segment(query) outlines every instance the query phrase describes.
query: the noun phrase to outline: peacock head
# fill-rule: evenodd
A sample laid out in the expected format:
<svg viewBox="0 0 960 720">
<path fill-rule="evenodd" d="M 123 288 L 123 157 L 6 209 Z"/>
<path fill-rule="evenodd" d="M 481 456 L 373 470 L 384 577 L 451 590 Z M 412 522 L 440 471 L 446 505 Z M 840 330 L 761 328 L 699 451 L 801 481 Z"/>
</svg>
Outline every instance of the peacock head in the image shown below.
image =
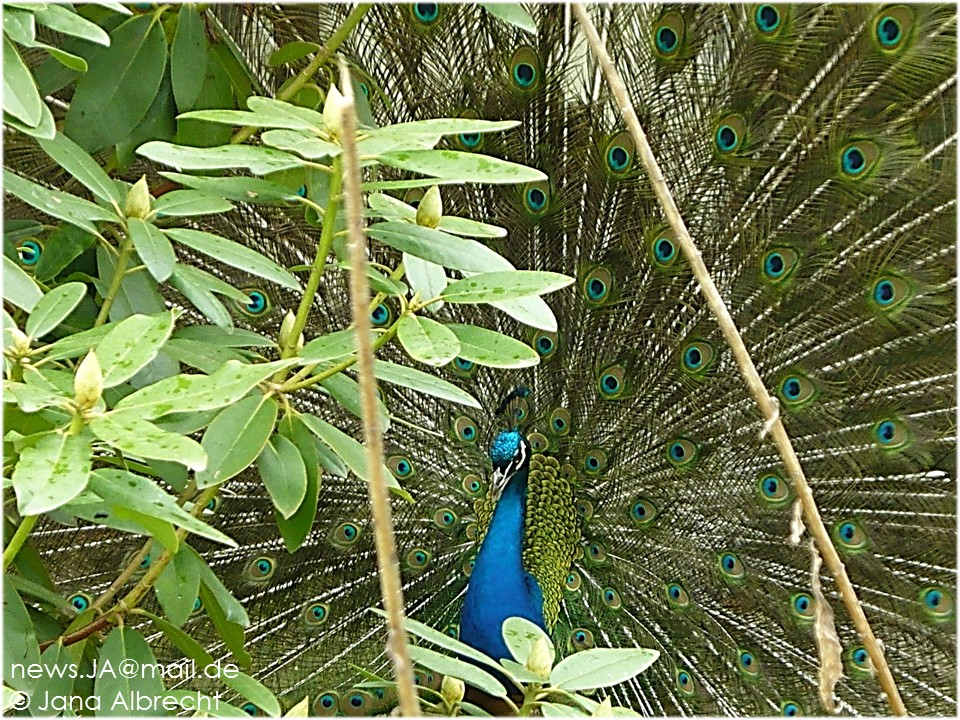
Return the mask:
<svg viewBox="0 0 960 720">
<path fill-rule="evenodd" d="M 494 497 L 498 497 L 513 476 L 528 465 L 531 454 L 531 447 L 529 442 L 523 434 L 517 429 L 511 429 L 500 432 L 491 445 L 490 456 L 493 467 L 492 486 Z"/>
</svg>

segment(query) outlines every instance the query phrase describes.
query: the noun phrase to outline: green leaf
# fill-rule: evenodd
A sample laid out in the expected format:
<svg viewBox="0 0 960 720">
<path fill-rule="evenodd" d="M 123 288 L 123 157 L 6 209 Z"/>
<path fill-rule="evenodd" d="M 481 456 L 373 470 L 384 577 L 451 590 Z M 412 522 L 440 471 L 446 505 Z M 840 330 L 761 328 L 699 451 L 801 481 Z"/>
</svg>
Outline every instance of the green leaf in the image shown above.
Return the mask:
<svg viewBox="0 0 960 720">
<path fill-rule="evenodd" d="M 177 129 L 175 117 L 176 109 L 170 77 L 167 73 L 162 80 L 158 92 L 143 118 L 129 134 L 116 144 L 118 168 L 121 172 L 127 171 L 136 161 L 135 150 L 146 141 L 159 140 L 168 141 L 174 139 Z"/>
<path fill-rule="evenodd" d="M 460 343 L 459 357 L 486 366 L 502 368 L 518 368 L 536 366 L 540 361 L 539 355 L 531 346 L 515 339 L 481 327 L 462 324 L 450 324 L 446 326 L 457 336 Z"/>
<path fill-rule="evenodd" d="M 482 405 L 473 396 L 447 381 L 416 369 L 381 360 L 374 360 L 374 375 L 379 380 L 416 390 L 422 393 L 479 409 Z"/>
<path fill-rule="evenodd" d="M 236 110 L 206 110 L 189 112 L 180 116 L 181 119 L 193 119 L 232 125 L 279 129 L 302 130 L 318 133 L 324 131 L 324 122 L 322 114 L 313 110 L 296 106 L 289 103 L 271 98 L 252 96 L 246 99 L 249 112 Z"/>
<path fill-rule="evenodd" d="M 52 3 L 36 5 L 33 9 L 37 22 L 57 32 L 79 38 L 86 41 L 104 46 L 110 45 L 111 40 L 105 31 L 96 24 L 82 17 L 67 6 L 63 6 Z"/>
<path fill-rule="evenodd" d="M 279 702 L 270 690 L 258 681 L 247 675 L 240 673 L 233 678 L 225 673 L 220 675 L 221 682 L 237 692 L 265 712 L 268 716 L 278 717 L 282 714 Z"/>
<path fill-rule="evenodd" d="M 544 717 L 588 717 L 587 713 L 574 706 L 541 701 L 537 705 Z"/>
<path fill-rule="evenodd" d="M 182 228 L 163 230 L 167 235 L 177 242 L 229 265 L 279 284 L 283 287 L 294 290 L 302 290 L 299 281 L 280 265 L 243 245 L 210 233 Z"/>
<path fill-rule="evenodd" d="M 528 12 L 519 4 L 513 3 L 480 3 L 480 6 L 484 8 L 487 12 L 508 24 L 518 28 L 532 35 L 537 35 L 537 27 L 535 22 Z"/>
<path fill-rule="evenodd" d="M 246 358 L 240 353 L 233 349 L 185 339 L 171 338 L 164 347 L 164 352 L 180 362 L 206 373 L 214 372 L 222 365 L 229 360 L 242 361 Z"/>
<path fill-rule="evenodd" d="M 178 434 L 166 431 L 145 420 L 126 414 L 117 419 L 111 412 L 91 418 L 89 424 L 90 430 L 101 440 L 129 455 L 147 459 L 173 460 L 193 470 L 203 470 L 207 464 L 207 458 L 203 449 L 196 441 Z"/>
<path fill-rule="evenodd" d="M 318 44 L 302 41 L 293 41 L 283 45 L 269 56 L 266 64 L 270 67 L 277 67 L 300 59 L 310 54 L 318 52 L 322 47 Z"/>
<path fill-rule="evenodd" d="M 570 691 L 608 687 L 631 679 L 651 666 L 659 656 L 659 651 L 643 648 L 593 648 L 570 655 L 555 666 L 550 677 L 550 684 L 555 687 Z"/>
<path fill-rule="evenodd" d="M 341 372 L 333 375 L 321 381 L 321 385 L 343 408 L 357 417 L 362 419 L 363 411 L 358 382 L 352 378 Z M 387 432 L 390 426 L 390 422 L 386 406 L 378 396 L 375 401 L 378 418 L 382 431 Z"/>
<path fill-rule="evenodd" d="M 572 278 L 556 273 L 550 272 L 517 270 L 508 272 L 490 272 L 468 277 L 450 284 L 442 296 L 448 302 L 466 304 L 486 303 L 507 300 L 552 292 L 567 286 L 573 282 Z"/>
<path fill-rule="evenodd" d="M 39 282 L 48 282 L 55 277 L 73 261 L 96 242 L 96 237 L 80 229 L 68 224 L 63 224 L 58 227 L 48 238 L 44 246 L 44 250 L 38 262 L 33 269 L 33 275 Z"/>
<path fill-rule="evenodd" d="M 135 392 L 119 401 L 115 406 L 115 412 L 121 410 L 149 419 L 175 412 L 195 412 L 216 409 L 235 403 L 245 396 L 260 382 L 265 380 L 278 371 L 297 363 L 294 358 L 267 363 L 253 364 L 229 362 L 212 375 L 179 375 L 166 379 Z"/>
<path fill-rule="evenodd" d="M 203 436 L 201 443 L 208 456 L 208 469 L 196 474 L 197 486 L 202 489 L 227 480 L 240 473 L 253 463 L 266 444 L 274 428 L 278 412 L 277 401 L 257 393 L 226 408 L 210 423 Z"/>
<path fill-rule="evenodd" d="M 305 344 L 300 353 L 301 364 L 323 363 L 343 359 L 352 355 L 356 352 L 356 331 L 352 329 L 346 329 L 318 337 Z"/>
<path fill-rule="evenodd" d="M 128 232 L 138 255 L 152 276 L 159 282 L 164 282 L 170 277 L 174 270 L 177 261 L 173 247 L 164 234 L 151 223 L 138 218 L 130 218 L 127 222 Z"/>
<path fill-rule="evenodd" d="M 89 152 L 97 152 L 120 141 L 133 130 L 146 114 L 158 92 L 166 65 L 167 43 L 163 28 L 152 12 L 129 19 L 112 32 L 110 46 L 93 51 L 88 58 L 89 71 L 78 80 L 64 123 L 63 132 Z"/>
<path fill-rule="evenodd" d="M 122 672 L 100 672 L 95 679 L 93 696 L 98 702 L 98 716 L 151 716 L 157 714 L 155 707 L 165 693 L 162 675 L 147 669 L 156 666 L 156 660 L 150 647 L 139 632 L 129 627 L 116 627 L 107 635 L 100 652 L 99 659 L 104 666 L 108 663 L 112 668 L 133 667 L 139 670 L 129 678 Z M 118 697 L 127 699 L 117 702 Z M 142 706 L 138 701 L 142 699 Z"/>
<path fill-rule="evenodd" d="M 525 183 L 546 180 L 547 176 L 539 170 L 480 154 L 449 150 L 409 150 L 383 153 L 377 156 L 378 160 L 388 166 L 437 178 L 463 183 L 474 182 L 478 183 L 503 184 Z"/>
<path fill-rule="evenodd" d="M 81 493 L 87 485 L 92 462 L 92 450 L 89 437 L 83 433 L 74 435 L 56 432 L 43 436 L 35 446 L 24 448 L 12 476 L 12 482 L 18 501 L 18 510 L 21 516 L 33 515 L 52 510 L 65 504 Z"/>
<path fill-rule="evenodd" d="M 49 345 L 44 357 L 50 360 L 58 360 L 78 357 L 86 354 L 89 350 L 94 348 L 103 337 L 119 323 L 114 322 L 66 336 Z"/>
<path fill-rule="evenodd" d="M 438 229 L 452 234 L 470 237 L 493 238 L 506 236 L 507 232 L 504 228 L 457 216 L 443 215 Z M 383 193 L 374 193 L 367 196 L 368 204 L 373 211 L 388 220 L 406 220 L 414 223 L 416 216 L 416 209 L 398 199 Z"/>
<path fill-rule="evenodd" d="M 189 110 L 195 106 L 205 79 L 205 70 L 208 52 L 205 25 L 196 6 L 188 3 L 180 6 L 176 31 L 170 53 L 170 70 L 173 92 L 177 108 L 181 112 Z"/>
<path fill-rule="evenodd" d="M 30 127 L 36 127 L 40 123 L 43 103 L 33 77 L 12 42 L 4 34 L 3 47 L 3 105 L 4 111 L 17 118 Z"/>
<path fill-rule="evenodd" d="M 39 123 L 35 126 L 30 126 L 10 115 L 5 112 L 3 119 L 6 124 L 22 133 L 36 138 L 51 139 L 56 135 L 57 131 L 55 121 L 52 113 L 46 103 L 41 104 L 41 118 Z"/>
<path fill-rule="evenodd" d="M 370 476 L 367 470 L 366 450 L 362 444 L 352 437 L 314 415 L 305 413 L 300 416 L 307 428 L 328 446 L 344 461 L 351 471 L 361 479 L 369 482 Z M 381 473 L 386 480 L 388 487 L 394 488 L 401 497 L 409 497 L 409 494 L 401 490 L 397 480 L 385 465 L 381 465 Z"/>
<path fill-rule="evenodd" d="M 555 646 L 546 633 L 539 627 L 527 619 L 519 617 L 510 617 L 503 622 L 501 632 L 504 640 L 514 659 L 521 665 L 525 665 L 536 642 L 540 639 L 546 640 L 552 657 L 556 656 Z"/>
<path fill-rule="evenodd" d="M 414 290 L 420 292 L 422 298 L 433 298 L 442 294 L 449 282 L 443 266 L 422 259 L 404 252 L 402 257 L 406 277 Z M 427 312 L 435 313 L 443 306 L 443 302 L 437 301 L 426 307 Z"/>
<path fill-rule="evenodd" d="M 30 694 L 37 683 L 35 678 L 31 678 L 22 671 L 14 672 L 14 663 L 26 666 L 40 662 L 41 657 L 33 623 L 22 600 L 10 582 L 6 580 L 3 584 L 3 674 L 4 682 L 16 689 Z"/>
<path fill-rule="evenodd" d="M 319 160 L 338 156 L 342 151 L 342 147 L 301 131 L 285 129 L 274 129 L 262 132 L 261 139 L 265 144 L 278 149 L 293 152 L 309 160 Z"/>
<path fill-rule="evenodd" d="M 368 136 L 358 142 L 358 152 L 362 157 L 379 156 L 395 151 L 429 150 L 435 146 L 443 136 L 471 133 L 500 132 L 520 125 L 517 121 L 492 121 L 467 118 L 437 118 L 390 125 L 364 132 Z"/>
<path fill-rule="evenodd" d="M 52 140 L 38 140 L 41 149 L 88 189 L 98 198 L 115 208 L 118 215 L 125 200 L 119 187 L 86 151 L 63 134 L 58 133 Z"/>
<path fill-rule="evenodd" d="M 193 555 L 200 572 L 201 581 L 215 599 L 218 606 L 223 610 L 225 619 L 241 627 L 246 627 L 250 626 L 250 621 L 241 603 L 233 596 L 199 554 L 189 545 L 184 545 L 184 551 Z"/>
<path fill-rule="evenodd" d="M 191 554 L 180 550 L 166 566 L 157 579 L 154 587 L 158 601 L 170 622 L 178 627 L 183 625 L 194 610 L 195 602 L 199 595 L 200 571 Z"/>
<path fill-rule="evenodd" d="M 176 498 L 168 494 L 150 479 L 127 471 L 105 468 L 99 468 L 90 475 L 90 489 L 111 506 L 131 509 L 147 516 L 173 524 L 190 532 L 230 547 L 237 547 L 237 543 L 223 533 L 191 515 L 176 503 Z"/>
<path fill-rule="evenodd" d="M 143 615 L 149 618 L 157 628 L 163 633 L 167 640 L 183 653 L 186 657 L 193 660 L 199 670 L 214 663 L 213 657 L 205 650 L 201 644 L 178 627 L 160 617 L 142 609 L 137 609 L 137 614 Z M 184 555 L 189 555 L 188 551 L 184 550 Z"/>
<path fill-rule="evenodd" d="M 412 645 L 409 648 L 411 660 L 419 665 L 443 674 L 460 678 L 466 683 L 492 696 L 502 698 L 507 696 L 507 691 L 503 686 L 494 676 L 482 669 L 461 660 L 444 655 L 428 648 Z"/>
<path fill-rule="evenodd" d="M 118 216 L 95 204 L 71 194 L 47 188 L 32 182 L 4 169 L 3 174 L 4 189 L 38 210 L 82 229 L 98 237 L 99 231 L 92 221 L 102 221 L 119 222 Z"/>
<path fill-rule="evenodd" d="M 186 690 L 168 689 L 166 696 L 176 703 L 175 711 L 179 713 L 186 711 L 190 716 L 197 717 L 204 716 L 215 717 L 250 718 L 248 714 L 241 709 L 222 700 L 217 697 L 218 692 L 211 696 L 194 690 Z"/>
<path fill-rule="evenodd" d="M 503 301 L 491 302 L 490 305 L 519 321 L 529 326 L 545 330 L 549 332 L 556 332 L 558 327 L 555 315 L 543 299 L 537 296 L 518 298 Z"/>
<path fill-rule="evenodd" d="M 292 168 L 303 167 L 305 160 L 272 148 L 246 145 L 223 145 L 201 148 L 178 145 L 160 141 L 151 141 L 137 148 L 138 154 L 151 160 L 184 170 L 220 170 L 234 168 L 245 168 L 254 174 L 261 175 Z"/>
<path fill-rule="evenodd" d="M 209 320 L 221 328 L 232 329 L 233 324 L 232 316 L 220 300 L 213 294 L 212 290 L 220 286 L 223 282 L 206 272 L 187 264 L 178 264 L 174 269 L 169 283 L 179 291 Z"/>
<path fill-rule="evenodd" d="M 152 211 L 160 215 L 178 217 L 193 216 L 226 212 L 233 209 L 234 205 L 221 198 L 215 197 L 204 193 L 191 190 L 174 190 L 163 195 L 154 202 Z"/>
<path fill-rule="evenodd" d="M 290 518 L 299 508 L 305 497 L 307 489 L 307 473 L 304 461 L 297 447 L 292 441 L 281 435 L 273 435 L 256 460 L 257 469 L 274 505 L 284 518 Z"/>
<path fill-rule="evenodd" d="M 155 358 L 171 334 L 177 312 L 171 311 L 157 316 L 134 315 L 125 319 L 112 328 L 96 346 L 96 352 L 103 376 L 103 386 L 107 388 L 116 386 L 128 380 Z"/>
<path fill-rule="evenodd" d="M 81 57 L 52 46 L 49 46 L 42 43 L 36 43 L 36 45 L 46 50 L 48 54 L 68 69 L 81 73 L 85 73 L 88 69 L 88 65 L 85 59 Z"/>
<path fill-rule="evenodd" d="M 64 645 L 58 641 L 47 647 L 41 655 L 40 661 L 44 669 L 37 691 L 45 693 L 48 698 L 65 698 L 70 697 L 78 669 Z"/>
<path fill-rule="evenodd" d="M 247 348 L 251 347 L 276 348 L 276 344 L 272 339 L 258 333 L 249 330 L 241 329 L 226 330 L 212 325 L 198 325 L 181 326 L 174 333 L 174 338 L 189 340 L 231 348 Z"/>
<path fill-rule="evenodd" d="M 44 295 L 33 279 L 18 265 L 4 254 L 3 259 L 3 299 L 28 312 L 33 311 Z"/>
<path fill-rule="evenodd" d="M 159 172 L 160 175 L 186 187 L 228 200 L 250 203 L 283 204 L 299 201 L 299 197 L 293 190 L 277 183 L 255 177 L 210 177 L 194 176 L 171 172 Z"/>
<path fill-rule="evenodd" d="M 453 269 L 478 272 L 513 270 L 512 264 L 493 250 L 478 242 L 470 239 L 459 237 L 426 227 L 404 222 L 381 222 L 369 226 L 366 231 L 369 236 L 399 250 L 423 259 Z"/>
<path fill-rule="evenodd" d="M 40 338 L 53 330 L 71 314 L 86 295 L 87 289 L 85 283 L 71 282 L 54 288 L 44 295 L 36 304 L 26 322 L 25 327 L 26 334 L 35 338 Z"/>
<path fill-rule="evenodd" d="M 220 637 L 233 656 L 241 666 L 248 667 L 252 661 L 249 654 L 244 647 L 244 635 L 243 626 L 237 623 L 228 620 L 225 609 L 219 604 L 220 596 L 214 594 L 203 575 L 200 590 L 200 597 L 207 615 L 210 619 Z"/>
<path fill-rule="evenodd" d="M 406 315 L 399 321 L 397 336 L 401 344 L 410 356 L 414 359 L 429 365 L 440 366 L 447 364 L 457 356 L 460 350 L 460 345 L 455 334 L 444 325 L 429 318 L 416 315 Z"/>
<path fill-rule="evenodd" d="M 3 387 L 5 393 L 4 402 L 9 403 L 11 397 L 15 400 L 19 408 L 26 413 L 32 413 L 47 407 L 66 407 L 69 401 L 68 397 L 51 389 L 4 380 Z"/>
<path fill-rule="evenodd" d="M 303 501 L 292 516 L 285 518 L 280 513 L 275 513 L 278 528 L 288 551 L 293 553 L 300 547 L 311 531 L 317 510 L 320 483 L 319 456 L 320 441 L 312 435 L 299 416 L 291 412 L 286 415 L 279 425 L 279 433 L 294 444 L 302 457 L 306 473 L 306 487 Z M 347 475 L 345 467 L 343 476 Z M 328 451 L 334 458 L 333 453 Z"/>
</svg>

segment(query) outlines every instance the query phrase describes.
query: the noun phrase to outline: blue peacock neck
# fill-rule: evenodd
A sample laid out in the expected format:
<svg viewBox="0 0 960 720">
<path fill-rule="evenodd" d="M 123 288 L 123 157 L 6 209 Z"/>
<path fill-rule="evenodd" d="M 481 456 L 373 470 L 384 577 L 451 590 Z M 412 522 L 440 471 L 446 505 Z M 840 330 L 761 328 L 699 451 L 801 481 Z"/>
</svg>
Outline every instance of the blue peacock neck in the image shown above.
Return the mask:
<svg viewBox="0 0 960 720">
<path fill-rule="evenodd" d="M 529 459 L 512 476 L 497 502 L 491 522 L 480 548 L 469 582 L 460 621 L 460 640 L 496 659 L 511 657 L 501 633 L 501 625 L 506 618 L 517 616 L 525 618 L 544 628 L 542 592 L 536 580 L 524 569 L 522 557 L 529 465 Z"/>
</svg>

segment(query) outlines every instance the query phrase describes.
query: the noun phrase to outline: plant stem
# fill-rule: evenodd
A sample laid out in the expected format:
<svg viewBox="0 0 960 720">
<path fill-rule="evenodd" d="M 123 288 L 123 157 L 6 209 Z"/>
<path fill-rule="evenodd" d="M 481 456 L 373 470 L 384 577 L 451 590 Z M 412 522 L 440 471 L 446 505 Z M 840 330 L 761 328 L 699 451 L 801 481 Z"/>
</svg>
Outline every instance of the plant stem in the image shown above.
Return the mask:
<svg viewBox="0 0 960 720">
<path fill-rule="evenodd" d="M 40 515 L 29 515 L 23 517 L 8 545 L 5 549 L 3 555 L 3 569 L 6 570 L 14 559 L 26 541 L 30 533 L 34 527 Z"/>
<path fill-rule="evenodd" d="M 366 243 L 364 237 L 359 156 L 356 147 L 356 121 L 350 77 L 346 65 L 342 64 L 341 79 L 344 95 L 344 104 L 341 117 L 345 175 L 352 311 L 357 337 L 357 358 L 367 464 L 370 476 L 368 485 L 375 537 L 381 587 L 388 626 L 387 653 L 392 662 L 397 688 L 400 713 L 404 716 L 419 716 L 419 705 L 413 680 L 413 671 L 403 624 L 404 617 L 402 587 L 386 483 L 381 470 L 383 463 L 382 430 L 379 423 L 376 402 L 376 381 L 373 374 L 374 351 L 369 339 L 371 321 L 369 313 L 370 289 L 366 269 Z"/>
<path fill-rule="evenodd" d="M 117 258 L 113 276 L 103 303 L 94 323 L 94 327 L 101 326 L 107 321 L 111 307 L 122 285 L 128 263 L 133 251 L 133 242 L 128 232 L 122 241 L 120 252 Z"/>
<path fill-rule="evenodd" d="M 575 3 L 572 7 L 620 109 L 658 199 L 705 299 L 731 349 L 745 382 L 753 395 L 786 468 L 802 505 L 806 527 L 815 539 L 824 561 L 832 573 L 845 606 L 870 657 L 887 700 L 894 714 L 906 715 L 906 709 L 879 644 L 871 628 L 841 559 L 823 522 L 801 465 L 779 415 L 778 407 L 767 391 L 745 344 L 678 210 L 627 93 L 626 87 L 597 31 L 582 5 Z"/>
<path fill-rule="evenodd" d="M 328 40 L 324 47 L 319 50 L 308 65 L 280 92 L 276 94 L 276 99 L 286 101 L 294 97 L 299 90 L 312 78 L 322 65 L 339 47 L 345 40 L 372 6 L 370 3 L 357 5 L 350 13 L 339 28 Z M 231 144 L 239 144 L 250 138 L 257 132 L 258 128 L 254 127 L 245 127 L 238 131 L 231 139 Z M 335 169 L 333 176 L 339 176 L 339 172 Z"/>
</svg>

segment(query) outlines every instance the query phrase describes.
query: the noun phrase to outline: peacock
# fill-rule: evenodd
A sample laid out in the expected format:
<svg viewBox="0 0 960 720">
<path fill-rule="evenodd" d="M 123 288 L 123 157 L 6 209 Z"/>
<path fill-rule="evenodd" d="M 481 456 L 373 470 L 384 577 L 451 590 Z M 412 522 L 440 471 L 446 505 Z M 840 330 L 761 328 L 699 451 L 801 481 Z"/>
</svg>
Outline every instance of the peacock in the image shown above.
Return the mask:
<svg viewBox="0 0 960 720">
<path fill-rule="evenodd" d="M 338 49 L 353 77 L 362 123 L 373 126 L 439 117 L 518 121 L 506 133 L 465 133 L 444 139 L 442 148 L 489 154 L 541 170 L 549 179 L 518 185 L 441 186 L 444 214 L 472 217 L 508 230 L 482 241 L 519 268 L 563 273 L 576 281 L 546 297 L 557 326 L 532 328 L 486 305 L 431 306 L 431 318 L 486 327 L 527 342 L 540 359 L 535 366 L 506 370 L 460 356 L 434 372 L 476 397 L 479 407 L 467 407 L 385 383 L 378 389 L 389 420 L 385 463 L 414 501 L 392 499 L 406 614 L 496 658 L 509 657 L 499 628 L 506 617 L 522 616 L 548 631 L 561 657 L 592 647 L 645 647 L 661 654 L 649 670 L 608 690 L 615 703 L 648 715 L 885 714 L 890 709 L 862 640 L 845 612 L 834 576 L 816 566 L 797 510 L 799 497 L 640 162 L 639 151 L 569 5 L 528 4 L 536 33 L 503 22 L 496 6 L 418 3 L 373 5 Z M 957 713 L 955 411 L 956 7 L 936 5 L 612 4 L 587 9 L 614 61 L 674 200 L 793 442 L 822 518 L 910 714 Z M 379 582 L 365 481 L 348 472 L 322 472 L 316 517 L 300 548 L 288 553 L 256 468 L 227 484 L 207 509 L 208 522 L 237 541 L 238 548 L 190 540 L 249 616 L 250 671 L 289 707 L 308 695 L 313 715 L 389 712 L 394 696 L 362 684 L 367 672 L 388 673 L 382 619 L 367 609 L 379 602 Z M 273 93 L 304 64 L 270 65 L 269 54 L 292 42 L 322 42 L 341 26 L 352 6 L 214 5 L 206 21 L 238 48 L 262 94 Z M 89 522 L 73 527 L 49 522 L 34 534 L 61 594 L 97 596 L 139 543 Z M 196 221 L 289 267 L 310 264 L 320 230 L 290 206 L 255 206 Z M 237 326 L 275 333 L 295 294 L 197 254 L 187 258 L 248 296 L 233 313 Z M 333 274 L 318 289 L 306 340 L 350 325 L 345 280 Z M 834 608 L 843 674 L 827 700 L 821 698 L 818 611 L 827 604 Z M 337 391 L 307 388 L 295 398 L 299 407 L 343 428 L 360 428 L 356 418 L 330 399 Z M 217 658 L 229 651 L 199 605 L 184 627 Z M 387 328 L 402 309 L 387 296 L 370 313 L 374 328 Z M 399 253 L 374 241 L 371 259 L 395 268 Z M 391 191 L 387 201 L 417 207 L 424 190 Z M 388 343 L 378 357 L 409 364 L 402 351 Z M 417 683 L 437 690 L 440 677 L 418 668 Z"/>
</svg>

